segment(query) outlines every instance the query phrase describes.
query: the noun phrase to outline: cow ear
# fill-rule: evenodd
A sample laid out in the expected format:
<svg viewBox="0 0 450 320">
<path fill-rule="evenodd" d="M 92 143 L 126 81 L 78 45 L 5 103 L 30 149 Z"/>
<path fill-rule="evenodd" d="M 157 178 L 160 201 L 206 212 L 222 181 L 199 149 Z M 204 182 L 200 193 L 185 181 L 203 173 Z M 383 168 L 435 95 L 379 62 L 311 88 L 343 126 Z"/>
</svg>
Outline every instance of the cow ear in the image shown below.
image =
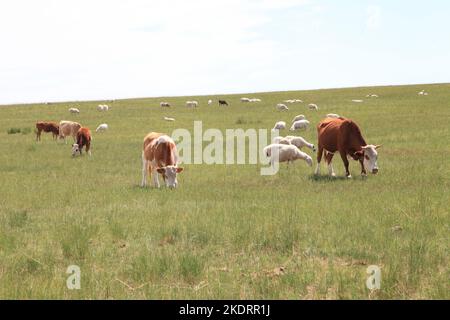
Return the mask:
<svg viewBox="0 0 450 320">
<path fill-rule="evenodd" d="M 181 167 L 177 167 L 176 172 L 178 173 L 182 172 L 184 168 Z"/>
<path fill-rule="evenodd" d="M 375 149 L 378 149 L 382 147 L 382 145 L 377 145 L 376 144 Z"/>
<path fill-rule="evenodd" d="M 163 168 L 157 168 L 157 172 L 161 174 L 164 174 L 165 173 L 165 169 Z"/>
</svg>

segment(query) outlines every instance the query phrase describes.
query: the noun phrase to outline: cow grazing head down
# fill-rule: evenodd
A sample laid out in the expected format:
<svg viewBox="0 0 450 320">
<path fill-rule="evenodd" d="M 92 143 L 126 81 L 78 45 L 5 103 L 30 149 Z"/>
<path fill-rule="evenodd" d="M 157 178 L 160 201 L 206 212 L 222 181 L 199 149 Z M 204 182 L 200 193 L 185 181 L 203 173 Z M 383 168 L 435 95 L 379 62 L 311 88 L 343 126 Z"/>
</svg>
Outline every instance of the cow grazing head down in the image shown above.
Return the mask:
<svg viewBox="0 0 450 320">
<path fill-rule="evenodd" d="M 354 157 L 355 160 L 362 160 L 364 165 L 364 168 L 369 172 L 374 173 L 372 174 L 377 174 L 379 170 L 378 167 L 377 163 L 378 155 L 377 150 L 382 146 L 378 145 L 366 145 L 368 146 L 363 146 L 361 151 L 355 152 Z"/>
<path fill-rule="evenodd" d="M 157 169 L 157 172 L 161 174 L 165 182 L 167 187 L 172 188 L 176 188 L 178 183 L 177 180 L 177 174 L 183 171 L 183 168 L 171 165 L 170 166 L 162 167 Z"/>
</svg>

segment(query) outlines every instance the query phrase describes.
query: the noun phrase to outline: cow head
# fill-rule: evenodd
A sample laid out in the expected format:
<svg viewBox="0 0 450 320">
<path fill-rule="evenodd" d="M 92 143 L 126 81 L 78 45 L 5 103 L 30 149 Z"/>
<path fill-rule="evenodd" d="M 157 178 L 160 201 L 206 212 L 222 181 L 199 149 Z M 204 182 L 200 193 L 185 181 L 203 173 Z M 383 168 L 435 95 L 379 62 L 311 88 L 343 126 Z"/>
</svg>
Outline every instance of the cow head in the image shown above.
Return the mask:
<svg viewBox="0 0 450 320">
<path fill-rule="evenodd" d="M 72 145 L 72 154 L 73 158 L 75 156 L 77 152 L 80 152 L 81 155 L 81 153 L 78 143 L 77 145 L 76 143 Z"/>
<path fill-rule="evenodd" d="M 363 162 L 364 168 L 368 171 L 374 173 L 372 174 L 377 174 L 379 170 L 378 167 L 377 163 L 378 155 L 377 150 L 382 146 L 378 145 L 377 146 L 373 145 L 368 145 L 362 147 L 362 150 L 354 153 L 353 158 L 356 160 L 362 160 Z"/>
<path fill-rule="evenodd" d="M 165 182 L 167 187 L 172 188 L 178 187 L 177 186 L 178 182 L 177 181 L 177 174 L 183 171 L 183 168 L 171 165 L 171 166 L 162 167 L 157 169 L 157 172 L 161 174 Z"/>
</svg>

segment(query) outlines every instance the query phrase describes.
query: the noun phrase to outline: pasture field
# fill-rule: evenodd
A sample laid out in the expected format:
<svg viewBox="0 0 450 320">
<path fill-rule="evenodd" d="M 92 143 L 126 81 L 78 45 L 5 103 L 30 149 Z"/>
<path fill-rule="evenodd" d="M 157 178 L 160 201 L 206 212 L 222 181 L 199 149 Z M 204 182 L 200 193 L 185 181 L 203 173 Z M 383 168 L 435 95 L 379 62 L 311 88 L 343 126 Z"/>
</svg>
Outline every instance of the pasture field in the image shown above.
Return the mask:
<svg viewBox="0 0 450 320">
<path fill-rule="evenodd" d="M 96 106 L 104 101 L 6 106 L 0 108 L 0 298 L 9 299 L 435 299 L 450 299 L 449 286 L 450 84 L 433 85 L 342 89 L 215 96 L 118 100 L 109 104 L 110 112 L 97 112 Z M 316 125 L 326 113 L 337 113 L 357 121 L 367 142 L 383 145 L 379 152 L 380 174 L 362 180 L 358 163 L 351 161 L 350 168 L 354 179 L 344 180 L 344 168 L 339 155 L 333 161 L 338 178 L 328 179 L 326 167 L 322 164 L 322 176 L 314 177 L 315 155 L 309 150 L 304 150 L 314 158 L 313 169 L 300 160 L 288 168 L 284 163 L 276 176 L 260 176 L 260 165 L 226 165 L 185 164 L 176 190 L 140 188 L 142 139 L 150 130 L 170 133 L 179 127 L 192 130 L 194 120 L 202 120 L 204 129 L 262 128 L 269 129 L 279 120 L 289 122 L 296 114 L 305 114 L 312 124 L 310 130 L 298 134 L 317 145 Z M 76 120 L 93 131 L 92 155 L 72 158 L 70 145 L 53 141 L 50 134 L 43 134 L 41 142 L 35 142 L 34 127 L 36 120 Z M 373 292 L 366 288 L 367 269 L 371 264 L 381 267 L 381 289 Z M 81 290 L 68 290 L 66 269 L 71 264 L 81 268 Z M 275 105 L 285 99 L 303 99 L 304 104 L 292 104 L 287 112 L 276 111 Z M 229 108 L 206 105 L 209 98 L 228 100 Z M 240 104 L 239 97 L 261 97 L 262 103 Z M 186 109 L 183 102 L 193 99 L 200 101 L 199 109 Z M 100 134 L 93 132 L 99 123 L 108 123 L 110 130 Z M 69 107 L 78 107 L 82 113 L 74 116 L 67 111 Z M 174 106 L 169 109 L 159 107 L 159 101 L 168 101 Z M 307 110 L 308 103 L 318 103 L 319 111 Z M 7 134 L 10 128 L 22 128 L 23 133 Z M 163 116 L 176 118 L 175 122 L 163 122 Z M 422 88 L 429 92 L 429 96 L 417 95 Z M 370 93 L 377 93 L 380 98 L 365 98 Z M 353 103 L 353 99 L 363 99 L 364 103 Z"/>
</svg>

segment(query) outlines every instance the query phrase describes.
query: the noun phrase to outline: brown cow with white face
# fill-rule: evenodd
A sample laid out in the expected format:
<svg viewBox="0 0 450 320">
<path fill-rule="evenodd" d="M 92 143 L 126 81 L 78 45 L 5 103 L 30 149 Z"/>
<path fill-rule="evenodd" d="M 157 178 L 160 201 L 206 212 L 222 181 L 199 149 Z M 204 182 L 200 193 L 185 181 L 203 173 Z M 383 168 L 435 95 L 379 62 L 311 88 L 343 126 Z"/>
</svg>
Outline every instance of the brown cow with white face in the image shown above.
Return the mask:
<svg viewBox="0 0 450 320">
<path fill-rule="evenodd" d="M 147 181 L 146 182 L 148 172 L 153 179 L 154 186 L 158 188 L 160 187 L 158 176 L 158 172 L 163 178 L 167 187 L 174 188 L 178 185 L 177 178 L 177 174 L 183 171 L 183 168 L 177 167 L 178 157 L 176 145 L 172 138 L 162 133 L 150 132 L 144 139 L 142 158 L 143 163 L 142 174 L 142 181 L 141 186 L 145 188 Z"/>
<path fill-rule="evenodd" d="M 378 154 L 377 150 L 381 146 L 368 145 L 365 141 L 357 124 L 350 119 L 340 118 L 327 118 L 320 122 L 317 127 L 318 133 L 318 149 L 316 175 L 320 174 L 320 163 L 324 152 L 330 175 L 335 176 L 331 162 L 334 155 L 337 151 L 341 155 L 346 171 L 346 175 L 349 179 L 350 177 L 348 156 L 361 163 L 361 174 L 365 176 L 368 171 L 377 174 L 379 170 L 377 163 Z"/>
</svg>

